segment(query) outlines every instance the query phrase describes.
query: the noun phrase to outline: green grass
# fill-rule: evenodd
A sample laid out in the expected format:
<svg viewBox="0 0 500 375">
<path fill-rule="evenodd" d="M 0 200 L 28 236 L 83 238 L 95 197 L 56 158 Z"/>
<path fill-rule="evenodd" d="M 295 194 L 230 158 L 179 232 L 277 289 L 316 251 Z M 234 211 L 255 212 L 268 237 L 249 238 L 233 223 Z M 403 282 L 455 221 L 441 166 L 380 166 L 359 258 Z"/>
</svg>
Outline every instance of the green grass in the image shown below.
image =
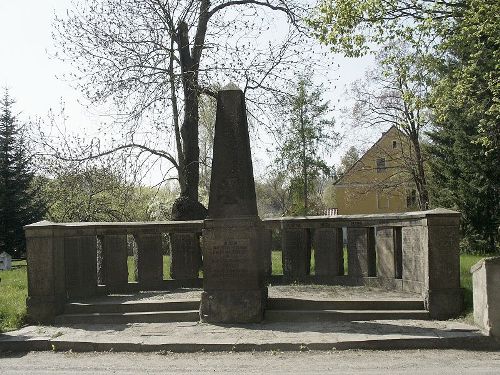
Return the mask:
<svg viewBox="0 0 500 375">
<path fill-rule="evenodd" d="M 0 283 L 0 332 L 16 329 L 22 326 L 26 319 L 26 307 L 25 303 L 27 295 L 27 288 L 26 265 L 26 261 L 13 261 L 13 270 L 7 271 L 0 271 L 0 278 L 2 279 Z M 461 284 L 465 291 L 465 312 L 467 320 L 471 320 L 472 306 L 472 278 L 470 272 L 470 267 L 485 256 L 469 255 L 461 255 L 460 259 L 461 275 Z M 281 255 L 281 251 L 272 251 L 272 267 L 273 275 L 279 275 L 283 273 Z M 166 279 L 170 277 L 170 256 L 164 256 L 163 260 L 164 278 Z M 129 277 L 129 281 L 134 281 L 133 262 L 133 257 L 128 257 Z M 344 248 L 344 265 L 347 273 L 347 255 Z M 314 257 L 312 257 L 311 264 L 311 271 L 314 272 Z"/>
<path fill-rule="evenodd" d="M 0 332 L 19 328 L 26 321 L 26 306 L 27 288 L 26 265 L 26 261 L 14 261 L 12 270 L 6 271 L 0 271 Z"/>
<path fill-rule="evenodd" d="M 135 269 L 134 261 L 134 257 L 132 256 L 128 256 L 127 262 L 128 270 L 128 281 L 131 282 L 137 281 L 135 280 L 134 267 Z M 170 256 L 168 255 L 164 255 L 163 258 L 163 279 L 167 280 L 171 278 L 170 275 Z"/>
</svg>

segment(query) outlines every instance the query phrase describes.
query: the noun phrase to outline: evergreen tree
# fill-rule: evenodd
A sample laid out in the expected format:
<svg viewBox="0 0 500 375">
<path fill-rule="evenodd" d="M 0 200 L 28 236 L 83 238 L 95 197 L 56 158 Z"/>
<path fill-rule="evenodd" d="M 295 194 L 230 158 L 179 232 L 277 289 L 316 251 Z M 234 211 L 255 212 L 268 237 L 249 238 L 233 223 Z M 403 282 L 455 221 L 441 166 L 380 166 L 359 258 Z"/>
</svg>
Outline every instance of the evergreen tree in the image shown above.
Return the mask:
<svg viewBox="0 0 500 375">
<path fill-rule="evenodd" d="M 432 165 L 434 188 L 434 204 L 454 208 L 462 212 L 463 218 L 462 224 L 464 237 L 463 249 L 480 253 L 498 251 L 500 246 L 498 229 L 500 225 L 500 108 L 498 104 L 500 100 L 500 67 L 498 63 L 500 55 L 500 2 L 491 0 L 472 0 L 464 10 L 460 19 L 455 23 L 440 48 L 447 52 L 442 59 L 436 58 L 437 80 L 432 93 L 435 129 L 431 134 L 432 142 L 431 149 L 434 155 Z"/>
<path fill-rule="evenodd" d="M 41 220 L 45 211 L 45 205 L 34 185 L 34 173 L 30 164 L 30 160 L 26 154 L 26 147 L 23 141 L 21 129 L 12 111 L 13 101 L 6 90 L 4 96 L 0 101 L 0 222 L 0 253 L 5 251 L 15 257 L 21 256 L 25 250 L 25 239 L 23 226 Z"/>
<path fill-rule="evenodd" d="M 314 86 L 309 78 L 301 77 L 282 107 L 282 117 L 286 123 L 279 131 L 278 135 L 282 142 L 276 164 L 281 168 L 281 172 L 285 171 L 288 177 L 287 186 L 292 203 L 288 214 L 299 215 L 306 215 L 316 213 L 322 208 L 313 205 L 321 201 L 321 186 L 319 178 L 322 174 L 329 177 L 330 170 L 323 158 L 324 152 L 332 147 L 332 142 L 338 136 L 333 130 L 334 122 L 333 118 L 327 117 L 330 111 L 329 102 L 322 99 L 324 90 L 322 86 Z M 317 199 L 310 199 L 315 195 Z"/>
</svg>

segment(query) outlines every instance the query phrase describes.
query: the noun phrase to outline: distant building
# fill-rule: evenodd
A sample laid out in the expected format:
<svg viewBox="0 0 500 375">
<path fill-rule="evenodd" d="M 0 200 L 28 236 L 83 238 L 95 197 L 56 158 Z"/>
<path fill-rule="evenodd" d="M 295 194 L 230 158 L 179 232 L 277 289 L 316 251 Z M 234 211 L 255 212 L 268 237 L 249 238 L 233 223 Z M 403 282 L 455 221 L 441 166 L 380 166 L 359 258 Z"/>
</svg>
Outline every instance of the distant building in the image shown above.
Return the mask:
<svg viewBox="0 0 500 375">
<path fill-rule="evenodd" d="M 342 176 L 335 183 L 336 200 L 339 215 L 352 214 L 368 214 L 413 211 L 418 209 L 416 189 L 405 166 L 411 159 L 409 149 L 409 139 L 399 130 L 394 126 L 382 134 L 381 138 Z"/>
</svg>

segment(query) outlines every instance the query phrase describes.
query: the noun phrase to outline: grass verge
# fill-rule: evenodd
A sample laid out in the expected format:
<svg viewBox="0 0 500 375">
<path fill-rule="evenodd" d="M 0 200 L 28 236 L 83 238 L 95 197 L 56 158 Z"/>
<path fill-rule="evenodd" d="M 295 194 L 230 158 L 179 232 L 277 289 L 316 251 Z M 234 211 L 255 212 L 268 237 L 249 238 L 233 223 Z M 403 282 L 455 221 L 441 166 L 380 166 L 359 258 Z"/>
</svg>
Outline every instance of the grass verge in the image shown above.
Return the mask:
<svg viewBox="0 0 500 375">
<path fill-rule="evenodd" d="M 2 332 L 18 328 L 24 324 L 26 317 L 27 278 L 26 275 L 26 261 L 13 261 L 13 266 L 12 270 L 6 271 L 0 271 L 0 332 Z"/>
</svg>

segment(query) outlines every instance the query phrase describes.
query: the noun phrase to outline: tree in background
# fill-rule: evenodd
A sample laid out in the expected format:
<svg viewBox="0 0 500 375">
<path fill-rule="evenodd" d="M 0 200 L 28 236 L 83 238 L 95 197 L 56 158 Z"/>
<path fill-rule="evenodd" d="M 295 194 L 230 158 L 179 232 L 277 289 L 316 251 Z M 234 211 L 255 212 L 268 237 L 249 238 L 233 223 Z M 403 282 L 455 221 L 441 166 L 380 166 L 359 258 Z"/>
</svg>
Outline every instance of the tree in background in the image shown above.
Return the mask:
<svg viewBox="0 0 500 375">
<path fill-rule="evenodd" d="M 45 211 L 45 204 L 35 183 L 35 176 L 26 147 L 23 141 L 23 129 L 12 112 L 13 101 L 6 89 L 4 95 L 0 102 L 0 227 L 0 253 L 4 251 L 15 257 L 20 257 L 25 251 L 25 239 L 23 226 L 39 221 L 43 218 Z"/>
<path fill-rule="evenodd" d="M 393 188 L 394 182 L 405 185 L 410 184 L 416 186 L 418 206 L 422 210 L 427 210 L 429 206 L 429 195 L 425 164 L 426 158 L 422 145 L 422 139 L 425 130 L 429 130 L 431 115 L 428 100 L 429 85 L 428 72 L 426 63 L 427 53 L 421 51 L 421 47 L 413 47 L 402 41 L 391 43 L 383 47 L 382 51 L 377 55 L 375 68 L 367 72 L 365 79 L 357 81 L 352 87 L 351 92 L 354 102 L 352 113 L 353 127 L 360 127 L 386 129 L 390 126 L 395 126 L 401 133 L 400 145 L 398 149 L 397 162 L 401 167 L 395 169 L 387 184 Z"/>
<path fill-rule="evenodd" d="M 342 177 L 360 158 L 360 154 L 358 149 L 354 146 L 351 146 L 341 158 L 339 167 L 337 171 L 338 178 Z"/>
<path fill-rule="evenodd" d="M 292 203 L 289 214 L 306 215 L 319 212 L 321 207 L 316 206 L 321 199 L 311 199 L 312 195 L 318 196 L 319 178 L 322 174 L 326 176 L 330 175 L 330 170 L 323 158 L 324 152 L 330 152 L 337 135 L 333 130 L 334 121 L 330 115 L 329 102 L 322 99 L 324 89 L 322 85 L 314 86 L 311 80 L 303 76 L 298 81 L 293 90 L 288 96 L 281 109 L 284 123 L 282 128 L 277 131 L 277 138 L 282 140 L 276 161 L 281 171 L 286 171 L 287 179 L 287 189 L 290 195 Z"/>
<path fill-rule="evenodd" d="M 318 38 L 337 52 L 342 52 L 348 56 L 359 56 L 368 52 L 371 47 L 382 46 L 395 39 L 403 39 L 416 50 L 423 45 L 427 45 L 428 69 L 427 76 L 430 80 L 430 109 L 433 129 L 431 133 L 432 167 L 432 189 L 431 203 L 457 209 L 463 213 L 463 233 L 465 237 L 465 249 L 469 251 L 494 251 L 498 249 L 499 203 L 499 178 L 500 100 L 500 3 L 496 0 L 485 0 L 429 1 L 425 0 L 375 1 L 322 0 L 316 14 L 310 22 Z"/>
<path fill-rule="evenodd" d="M 244 86 L 246 94 L 256 89 L 255 102 L 262 103 L 264 92 L 269 92 L 272 97 L 281 93 L 280 89 L 290 76 L 289 72 L 310 62 L 305 61 L 303 39 L 306 34 L 300 31 L 301 16 L 307 9 L 297 1 L 269 0 L 214 1 L 168 0 L 91 0 L 77 3 L 63 18 L 56 19 L 55 38 L 59 48 L 57 56 L 73 64 L 78 73 L 71 79 L 93 104 L 105 104 L 113 106 L 120 114 L 119 129 L 109 132 L 121 136 L 109 145 L 102 145 L 98 139 L 86 156 L 93 156 L 131 148 L 140 153 L 145 152 L 168 161 L 177 171 L 181 198 L 173 211 L 176 219 L 203 219 L 207 211 L 199 203 L 199 105 L 201 95 L 215 95 L 210 86 L 216 82 L 234 81 Z M 268 33 L 280 16 L 285 30 L 284 34 Z"/>
<path fill-rule="evenodd" d="M 165 220 L 170 218 L 170 210 L 177 192 L 168 190 L 167 187 L 158 188 L 141 186 L 127 181 L 119 171 L 108 165 L 79 167 L 63 164 L 51 170 L 52 178 L 44 178 L 44 187 L 43 192 L 48 203 L 47 219 L 56 222 L 105 222 Z"/>
<path fill-rule="evenodd" d="M 439 75 L 433 91 L 434 116 L 435 128 L 431 133 L 432 171 L 434 204 L 455 208 L 463 213 L 462 227 L 464 234 L 463 248 L 482 253 L 499 251 L 500 245 L 499 233 L 500 221 L 500 66 L 500 6 L 499 1 L 479 0 L 472 0 L 464 10 L 461 20 L 455 24 L 443 47 L 448 53 L 441 59 L 436 59 Z"/>
</svg>

